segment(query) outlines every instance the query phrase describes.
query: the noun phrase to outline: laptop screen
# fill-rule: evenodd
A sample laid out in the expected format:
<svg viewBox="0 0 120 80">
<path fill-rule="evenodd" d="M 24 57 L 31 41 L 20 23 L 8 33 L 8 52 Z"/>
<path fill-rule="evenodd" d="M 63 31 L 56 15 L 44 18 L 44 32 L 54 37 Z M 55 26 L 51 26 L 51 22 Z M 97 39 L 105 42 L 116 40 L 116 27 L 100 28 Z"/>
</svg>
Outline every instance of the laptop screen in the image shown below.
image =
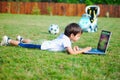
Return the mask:
<svg viewBox="0 0 120 80">
<path fill-rule="evenodd" d="M 111 32 L 103 30 L 102 30 L 98 44 L 97 49 L 102 51 L 105 52 L 107 48 L 109 41 L 111 33 Z"/>
</svg>

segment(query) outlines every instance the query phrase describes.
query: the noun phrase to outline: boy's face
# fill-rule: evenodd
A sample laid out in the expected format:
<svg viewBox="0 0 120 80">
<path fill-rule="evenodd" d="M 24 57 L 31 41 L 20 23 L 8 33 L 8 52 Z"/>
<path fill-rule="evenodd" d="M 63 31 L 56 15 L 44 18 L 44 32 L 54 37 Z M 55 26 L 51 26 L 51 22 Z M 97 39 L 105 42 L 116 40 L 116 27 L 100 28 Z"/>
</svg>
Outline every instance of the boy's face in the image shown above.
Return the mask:
<svg viewBox="0 0 120 80">
<path fill-rule="evenodd" d="M 71 34 L 70 39 L 71 40 L 74 42 L 78 41 L 81 35 L 79 32 L 78 34 L 74 35 L 75 34 Z"/>
</svg>

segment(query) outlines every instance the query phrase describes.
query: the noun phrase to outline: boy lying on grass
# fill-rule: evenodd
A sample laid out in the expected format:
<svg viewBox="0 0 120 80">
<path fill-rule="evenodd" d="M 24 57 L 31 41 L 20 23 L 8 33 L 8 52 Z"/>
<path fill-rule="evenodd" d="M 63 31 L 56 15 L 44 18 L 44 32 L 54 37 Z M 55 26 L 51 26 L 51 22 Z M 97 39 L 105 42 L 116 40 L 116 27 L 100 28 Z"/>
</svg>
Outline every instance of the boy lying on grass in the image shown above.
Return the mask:
<svg viewBox="0 0 120 80">
<path fill-rule="evenodd" d="M 1 46 L 7 45 L 11 44 L 9 45 L 19 46 L 25 48 L 33 48 L 42 50 L 57 51 L 66 51 L 70 54 L 80 54 L 88 51 L 91 50 L 91 47 L 87 47 L 82 49 L 81 51 L 78 46 L 74 46 L 72 49 L 72 42 L 74 42 L 78 41 L 83 32 L 82 31 L 82 30 L 79 25 L 75 23 L 70 23 L 72 24 L 67 25 L 63 34 L 62 34 L 55 39 L 50 41 L 45 41 L 41 44 L 36 44 L 38 45 L 34 44 L 30 44 L 31 40 L 29 39 L 25 39 L 20 36 L 17 36 L 17 40 L 13 40 L 7 36 L 3 36 L 3 40 L 1 42 Z"/>
</svg>

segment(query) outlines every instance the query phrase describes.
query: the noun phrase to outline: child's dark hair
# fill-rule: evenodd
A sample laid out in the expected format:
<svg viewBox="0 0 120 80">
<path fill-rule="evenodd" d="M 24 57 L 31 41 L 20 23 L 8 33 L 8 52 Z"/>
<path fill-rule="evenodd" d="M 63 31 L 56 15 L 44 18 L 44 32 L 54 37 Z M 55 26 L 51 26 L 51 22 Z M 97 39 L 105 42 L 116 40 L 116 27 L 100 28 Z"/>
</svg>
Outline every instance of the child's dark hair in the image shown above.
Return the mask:
<svg viewBox="0 0 120 80">
<path fill-rule="evenodd" d="M 68 25 L 67 25 L 65 29 L 64 34 L 69 37 L 70 37 L 71 34 L 77 35 L 75 34 L 81 33 L 82 35 L 83 32 L 79 25 L 76 23 L 72 23 Z"/>
</svg>

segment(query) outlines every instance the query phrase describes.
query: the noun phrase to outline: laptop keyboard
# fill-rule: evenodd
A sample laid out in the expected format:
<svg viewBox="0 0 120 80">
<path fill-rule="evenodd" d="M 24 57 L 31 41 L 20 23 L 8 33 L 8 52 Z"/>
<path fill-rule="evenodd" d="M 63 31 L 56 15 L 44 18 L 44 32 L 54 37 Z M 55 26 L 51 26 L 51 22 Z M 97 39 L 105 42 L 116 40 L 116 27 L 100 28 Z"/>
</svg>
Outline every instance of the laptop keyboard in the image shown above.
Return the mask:
<svg viewBox="0 0 120 80">
<path fill-rule="evenodd" d="M 96 49 L 93 49 L 88 52 L 102 52 Z"/>
</svg>

